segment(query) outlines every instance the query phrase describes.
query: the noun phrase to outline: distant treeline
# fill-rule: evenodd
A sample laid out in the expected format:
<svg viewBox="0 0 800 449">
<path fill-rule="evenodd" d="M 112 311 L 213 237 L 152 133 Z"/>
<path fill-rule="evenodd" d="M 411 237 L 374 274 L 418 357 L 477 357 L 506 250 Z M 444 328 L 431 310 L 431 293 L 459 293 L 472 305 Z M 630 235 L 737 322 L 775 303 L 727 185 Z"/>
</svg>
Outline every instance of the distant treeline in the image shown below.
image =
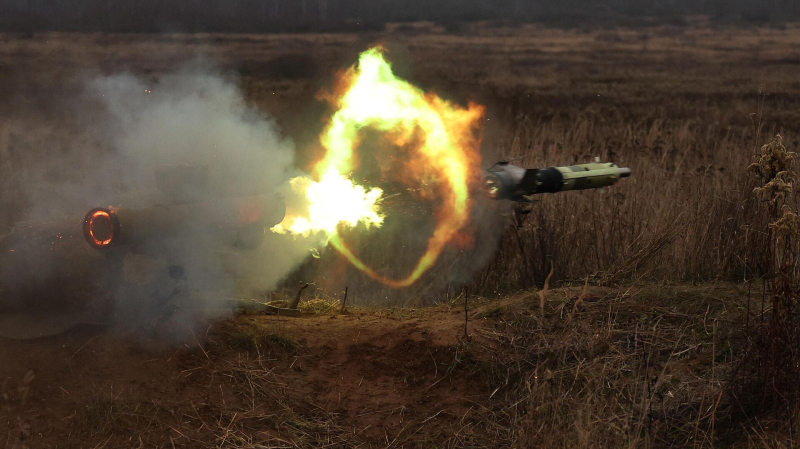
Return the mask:
<svg viewBox="0 0 800 449">
<path fill-rule="evenodd" d="M 492 20 L 510 24 L 528 22 L 548 23 L 557 26 L 574 26 L 588 24 L 599 24 L 636 26 L 645 17 L 648 22 L 679 22 L 684 16 L 702 14 L 721 21 L 751 23 L 765 23 L 799 19 L 800 15 L 800 1 L 796 0 L 0 0 L 0 31 L 15 31 L 28 32 L 44 30 L 134 32 L 160 31 L 211 32 L 341 31 L 382 28 L 386 23 L 427 20 L 449 25 L 479 20 Z"/>
</svg>

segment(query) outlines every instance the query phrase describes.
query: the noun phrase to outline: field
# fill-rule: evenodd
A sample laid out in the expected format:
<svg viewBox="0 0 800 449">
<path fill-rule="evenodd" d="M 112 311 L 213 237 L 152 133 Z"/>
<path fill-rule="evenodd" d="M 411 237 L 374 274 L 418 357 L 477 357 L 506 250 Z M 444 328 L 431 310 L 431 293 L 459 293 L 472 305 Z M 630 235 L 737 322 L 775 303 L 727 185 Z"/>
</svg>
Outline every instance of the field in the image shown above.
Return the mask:
<svg viewBox="0 0 800 449">
<path fill-rule="evenodd" d="M 301 319 L 246 315 L 194 330 L 197 339 L 172 348 L 161 343 L 166 337 L 156 332 L 135 342 L 119 336 L 81 332 L 46 342 L 2 345 L 5 440 L 23 447 L 433 447 L 582 447 L 692 445 L 761 443 L 763 430 L 745 422 L 729 423 L 732 404 L 722 388 L 739 347 L 736 340 L 746 293 L 736 286 L 712 285 L 700 287 L 660 287 L 561 289 L 547 293 L 544 316 L 539 314 L 540 297 L 532 291 L 494 300 L 470 300 L 468 338 L 464 338 L 463 297 L 429 309 L 353 309 L 345 316 L 318 300 Z"/>
<path fill-rule="evenodd" d="M 396 25 L 374 34 L 92 34 L 50 33 L 0 36 L 0 235 L 17 222 L 69 204 L 84 211 L 91 207 L 69 196 L 74 189 L 46 190 L 56 184 L 77 187 L 95 158 L 110 151 L 106 136 L 91 127 L 104 111 L 86 96 L 84 79 L 126 71 L 154 82 L 184 65 L 199 65 L 239 84 L 248 104 L 271 116 L 297 150 L 296 167 L 305 168 L 319 155 L 315 143 L 329 111 L 317 98 L 336 72 L 352 65 L 361 50 L 383 42 L 399 75 L 460 104 L 472 100 L 487 106 L 482 152 L 485 167 L 500 159 L 531 167 L 563 165 L 599 158 L 632 168 L 633 176 L 606 190 L 548 196 L 531 205 L 492 205 L 471 252 L 450 255 L 413 288 L 398 292 L 378 285 L 331 253 L 304 263 L 281 286 L 292 295 L 297 281 L 314 281 L 317 287 L 299 319 L 245 313 L 192 327 L 190 337 L 178 344 L 165 344 L 173 330 L 159 325 L 135 337 L 91 328 L 36 342 L 0 341 L 0 447 L 646 447 L 685 446 L 790 447 L 796 443 L 796 418 L 764 405 L 767 395 L 757 390 L 751 350 L 769 319 L 769 259 L 764 257 L 769 216 L 752 191 L 759 181 L 747 170 L 761 146 L 779 134 L 789 151 L 800 147 L 800 27 L 791 24 L 772 28 L 719 27 L 694 18 L 683 25 L 610 29 L 497 28 L 483 24 L 465 25 L 455 33 L 427 23 Z M 391 272 L 407 268 L 417 253 L 363 239 L 356 242 L 366 260 Z M 339 314 L 336 297 L 347 286 L 352 295 L 350 313 Z"/>
</svg>

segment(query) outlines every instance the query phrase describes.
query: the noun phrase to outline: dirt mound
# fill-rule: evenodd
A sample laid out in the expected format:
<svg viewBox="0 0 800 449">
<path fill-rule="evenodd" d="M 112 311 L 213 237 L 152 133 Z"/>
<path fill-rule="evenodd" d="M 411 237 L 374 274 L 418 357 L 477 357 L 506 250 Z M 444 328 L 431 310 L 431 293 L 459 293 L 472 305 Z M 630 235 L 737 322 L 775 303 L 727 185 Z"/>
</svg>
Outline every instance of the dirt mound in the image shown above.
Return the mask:
<svg viewBox="0 0 800 449">
<path fill-rule="evenodd" d="M 246 314 L 193 332 L 197 340 L 176 345 L 161 342 L 158 329 L 151 337 L 135 339 L 119 335 L 76 333 L 28 343 L 0 341 L 2 365 L 2 420 L 10 447 L 61 447 L 130 446 L 214 447 L 227 444 L 253 448 L 259 444 L 313 446 L 321 442 L 349 446 L 371 441 L 378 445 L 406 444 L 421 432 L 432 438 L 445 440 L 457 434 L 460 428 L 468 427 L 472 398 L 486 395 L 470 378 L 469 372 L 456 370 L 468 343 L 460 342 L 463 332 L 463 312 L 453 314 L 444 310 L 361 310 L 345 315 L 305 315 L 298 320 Z"/>
</svg>

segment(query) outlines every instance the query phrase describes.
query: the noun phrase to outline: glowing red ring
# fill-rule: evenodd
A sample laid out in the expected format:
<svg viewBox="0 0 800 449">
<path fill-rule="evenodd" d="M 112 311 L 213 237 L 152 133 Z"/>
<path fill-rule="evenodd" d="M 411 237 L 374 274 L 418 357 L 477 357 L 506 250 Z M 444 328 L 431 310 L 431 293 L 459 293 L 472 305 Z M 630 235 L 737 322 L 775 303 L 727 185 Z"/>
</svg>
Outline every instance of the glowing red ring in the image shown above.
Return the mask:
<svg viewBox="0 0 800 449">
<path fill-rule="evenodd" d="M 83 232 L 86 240 L 93 248 L 104 248 L 109 246 L 113 243 L 118 231 L 119 227 L 117 218 L 115 214 L 109 210 L 102 208 L 97 208 L 88 212 L 83 223 Z"/>
</svg>

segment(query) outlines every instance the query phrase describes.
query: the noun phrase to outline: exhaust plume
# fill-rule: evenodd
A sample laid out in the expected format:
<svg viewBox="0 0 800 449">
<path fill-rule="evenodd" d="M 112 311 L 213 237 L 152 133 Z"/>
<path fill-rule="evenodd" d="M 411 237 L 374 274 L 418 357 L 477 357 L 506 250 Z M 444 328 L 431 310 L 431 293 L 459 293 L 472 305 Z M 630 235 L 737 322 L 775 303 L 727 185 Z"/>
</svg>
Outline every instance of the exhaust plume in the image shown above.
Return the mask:
<svg viewBox="0 0 800 449">
<path fill-rule="evenodd" d="M 484 108 L 474 103 L 464 108 L 425 92 L 394 74 L 380 47 L 375 47 L 362 53 L 357 64 L 342 75 L 340 90 L 329 97 L 336 109 L 320 139 L 326 155 L 312 169 L 314 180 L 299 178 L 293 180 L 294 190 L 305 194 L 308 204 L 307 211 L 290 204 L 290 212 L 282 224 L 273 228 L 273 232 L 308 235 L 310 231 L 323 232 L 331 245 L 354 266 L 375 280 L 394 288 L 409 287 L 434 265 L 448 243 L 467 226 L 473 202 L 469 192 L 479 179 L 480 161 L 480 131 Z M 340 233 L 337 225 L 345 224 L 352 228 L 358 223 L 381 226 L 384 217 L 380 215 L 381 189 L 373 188 L 369 193 L 348 178 L 357 167 L 356 149 L 366 158 L 380 158 L 375 145 L 363 144 L 364 130 L 372 130 L 400 151 L 399 164 L 385 164 L 383 177 L 410 185 L 417 200 L 440 202 L 435 212 L 437 223 L 428 239 L 427 246 L 407 276 L 397 279 L 385 276 L 364 262 L 351 248 Z M 355 195 L 336 194 L 336 206 L 319 211 L 332 198 L 316 193 L 337 190 L 340 184 L 346 185 L 344 191 L 360 191 Z M 351 210 L 356 213 L 345 216 L 342 212 Z M 394 154 L 384 159 L 395 160 Z"/>
<path fill-rule="evenodd" d="M 16 172 L 30 174 L 15 187 L 26 207 L 15 215 L 29 218 L 26 223 L 53 222 L 54 217 L 65 217 L 66 228 L 58 243 L 69 247 L 67 259 L 98 258 L 97 251 L 80 241 L 82 216 L 92 207 L 150 208 L 190 207 L 195 202 L 210 204 L 230 198 L 270 195 L 293 174 L 294 149 L 270 117 L 248 105 L 236 82 L 199 63 L 153 80 L 127 73 L 93 78 L 73 103 L 82 106 L 74 115 L 48 127 L 36 113 L 20 116 L 8 126 L 19 148 L 26 147 L 32 156 L 20 158 Z M 218 224 L 225 220 L 215 208 L 197 208 L 193 213 L 191 223 L 153 248 L 132 247 L 114 252 L 120 262 L 95 264 L 94 291 L 80 291 L 81 303 L 92 302 L 85 297 L 112 297 L 119 313 L 128 323 L 133 315 L 147 322 L 171 320 L 189 324 L 225 313 L 210 297 L 234 297 L 272 290 L 308 256 L 308 242 L 298 242 L 267 232 L 261 245 L 254 250 L 232 251 L 220 244 Z M 29 286 L 31 279 L 42 285 L 36 296 L 52 296 L 54 279 L 63 277 L 56 273 L 72 269 L 63 263 L 53 263 L 45 242 L 35 248 L 30 239 L 21 240 L 17 225 L 1 243 L 8 248 L 0 259 L 0 302 L 0 312 L 18 305 L 19 290 L 8 286 Z M 50 172 L 73 169 L 66 179 L 45 175 Z M 43 308 L 54 298 L 40 298 Z M 52 129 L 71 129 L 61 136 Z M 190 183 L 181 176 L 188 172 L 192 174 Z M 47 151 L 62 146 L 62 152 Z"/>
</svg>

